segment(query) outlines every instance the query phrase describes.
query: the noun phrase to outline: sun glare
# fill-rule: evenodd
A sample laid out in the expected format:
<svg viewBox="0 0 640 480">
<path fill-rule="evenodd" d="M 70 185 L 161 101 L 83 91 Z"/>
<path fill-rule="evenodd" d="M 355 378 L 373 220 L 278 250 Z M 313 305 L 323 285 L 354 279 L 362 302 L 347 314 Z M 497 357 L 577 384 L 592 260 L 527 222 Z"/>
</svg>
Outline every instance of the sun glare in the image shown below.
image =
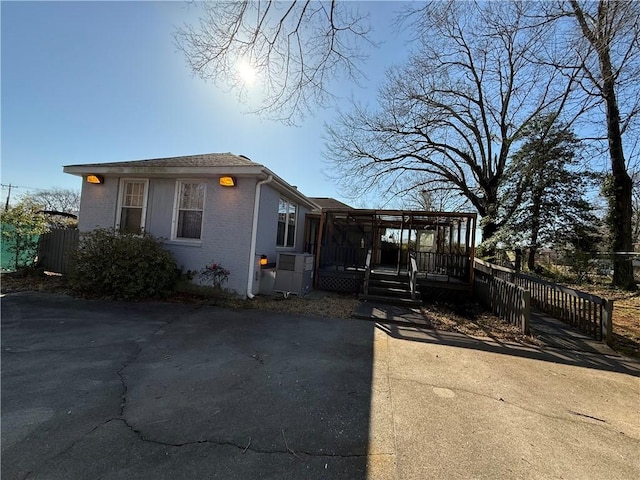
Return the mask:
<svg viewBox="0 0 640 480">
<path fill-rule="evenodd" d="M 246 86 L 250 86 L 254 84 L 256 79 L 257 74 L 255 69 L 251 65 L 248 61 L 243 59 L 237 65 L 237 71 L 240 79 Z"/>
</svg>

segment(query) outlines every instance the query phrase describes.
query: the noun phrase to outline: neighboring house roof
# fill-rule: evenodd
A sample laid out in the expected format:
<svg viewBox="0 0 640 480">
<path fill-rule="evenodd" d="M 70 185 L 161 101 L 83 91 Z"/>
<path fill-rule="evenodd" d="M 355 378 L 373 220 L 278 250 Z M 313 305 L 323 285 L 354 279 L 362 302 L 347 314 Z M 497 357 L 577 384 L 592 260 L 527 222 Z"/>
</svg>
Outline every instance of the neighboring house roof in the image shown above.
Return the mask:
<svg viewBox="0 0 640 480">
<path fill-rule="evenodd" d="M 35 213 L 37 213 L 47 215 L 64 217 L 69 218 L 76 219 L 78 218 L 76 214 L 71 213 L 67 212 L 56 211 L 46 210 L 42 210 Z"/>
<path fill-rule="evenodd" d="M 263 165 L 252 161 L 247 157 L 230 153 L 211 153 L 206 154 L 128 161 L 69 165 L 62 167 L 65 173 L 83 176 L 90 174 L 102 175 L 142 177 L 178 177 L 182 176 L 207 177 L 213 177 L 221 175 L 231 175 L 239 177 L 256 177 L 265 180 L 272 176 L 272 185 L 282 193 L 313 209 L 318 208 L 314 202 Z"/>
<path fill-rule="evenodd" d="M 336 199 L 329 197 L 311 197 L 311 200 L 321 208 L 324 209 L 352 209 L 354 208 Z"/>
</svg>

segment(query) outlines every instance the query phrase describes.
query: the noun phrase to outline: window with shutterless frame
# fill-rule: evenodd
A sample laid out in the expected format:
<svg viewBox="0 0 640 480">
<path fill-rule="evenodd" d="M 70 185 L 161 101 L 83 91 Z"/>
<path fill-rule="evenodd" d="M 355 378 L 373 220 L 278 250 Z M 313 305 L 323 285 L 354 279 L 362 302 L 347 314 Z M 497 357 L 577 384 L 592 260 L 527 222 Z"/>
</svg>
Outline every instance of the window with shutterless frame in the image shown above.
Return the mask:
<svg viewBox="0 0 640 480">
<path fill-rule="evenodd" d="M 116 224 L 116 229 L 126 233 L 143 233 L 145 226 L 147 205 L 148 187 L 149 183 L 148 179 L 129 179 L 125 178 L 120 180 L 120 186 Z"/>
<path fill-rule="evenodd" d="M 278 215 L 277 240 L 276 245 L 279 247 L 295 247 L 295 242 L 296 223 L 297 215 L 297 205 L 285 197 L 279 198 Z"/>
<path fill-rule="evenodd" d="M 176 182 L 176 189 L 172 227 L 172 239 L 179 240 L 189 240 L 193 241 L 202 239 L 202 229 L 204 217 L 204 209 L 206 190 L 206 183 L 196 180 L 181 180 Z"/>
</svg>

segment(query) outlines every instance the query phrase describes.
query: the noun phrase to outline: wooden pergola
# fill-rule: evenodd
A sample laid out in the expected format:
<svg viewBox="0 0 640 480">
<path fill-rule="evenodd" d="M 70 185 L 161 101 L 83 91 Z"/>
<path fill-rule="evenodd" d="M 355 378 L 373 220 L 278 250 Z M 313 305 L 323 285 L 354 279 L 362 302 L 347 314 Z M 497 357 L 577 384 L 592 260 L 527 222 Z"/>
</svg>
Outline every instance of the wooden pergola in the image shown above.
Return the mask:
<svg viewBox="0 0 640 480">
<path fill-rule="evenodd" d="M 420 277 L 424 280 L 454 282 L 470 284 L 472 280 L 472 263 L 474 254 L 475 234 L 477 215 L 473 213 L 357 209 L 336 209 L 328 208 L 307 217 L 307 250 L 316 255 L 315 262 L 316 284 L 321 283 L 323 277 L 359 279 L 359 272 L 364 272 L 367 255 L 371 249 L 371 268 L 400 274 L 407 269 L 411 254 L 416 260 Z"/>
</svg>

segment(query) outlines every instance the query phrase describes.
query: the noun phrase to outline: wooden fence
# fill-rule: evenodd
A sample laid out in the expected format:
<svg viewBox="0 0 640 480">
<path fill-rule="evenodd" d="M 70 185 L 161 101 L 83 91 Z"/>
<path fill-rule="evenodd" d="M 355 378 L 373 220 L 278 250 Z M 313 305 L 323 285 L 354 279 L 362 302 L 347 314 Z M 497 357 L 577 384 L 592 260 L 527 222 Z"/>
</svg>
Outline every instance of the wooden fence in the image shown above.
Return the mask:
<svg viewBox="0 0 640 480">
<path fill-rule="evenodd" d="M 492 275 L 491 269 L 477 263 L 474 267 L 474 292 L 479 301 L 492 311 L 496 315 L 508 323 L 516 326 L 525 334 L 530 334 L 530 314 L 531 296 L 529 291 L 505 280 Z"/>
<path fill-rule="evenodd" d="M 476 259 L 474 266 L 476 272 L 480 269 L 485 272 L 489 271 L 490 275 L 512 283 L 531 292 L 531 306 L 540 310 L 572 326 L 582 332 L 591 336 L 597 340 L 601 340 L 611 345 L 613 338 L 612 323 L 613 301 L 598 296 L 583 292 L 527 275 L 505 267 L 498 266 Z"/>
<path fill-rule="evenodd" d="M 73 253 L 78 248 L 79 232 L 77 229 L 55 229 L 40 236 L 38 244 L 38 265 L 48 271 L 65 274 L 69 272 L 70 268 L 70 260 Z"/>
</svg>

